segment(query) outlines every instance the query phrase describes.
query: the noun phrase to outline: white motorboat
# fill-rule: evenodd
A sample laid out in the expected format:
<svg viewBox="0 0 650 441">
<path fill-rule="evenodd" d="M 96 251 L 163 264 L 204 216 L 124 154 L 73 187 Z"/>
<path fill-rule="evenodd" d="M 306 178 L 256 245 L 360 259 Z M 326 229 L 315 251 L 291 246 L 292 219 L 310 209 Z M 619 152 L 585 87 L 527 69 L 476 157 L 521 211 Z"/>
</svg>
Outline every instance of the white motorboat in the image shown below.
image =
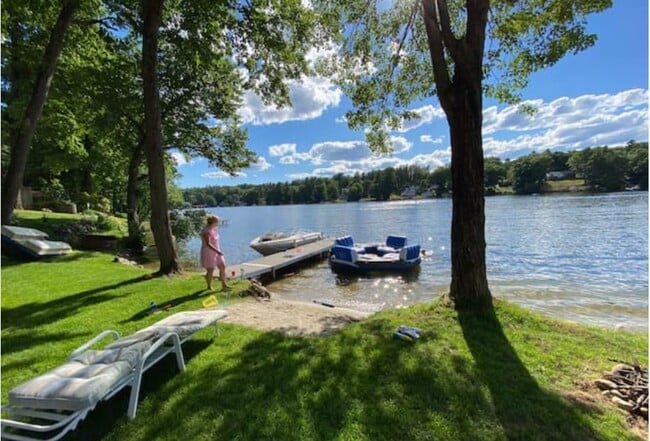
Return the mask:
<svg viewBox="0 0 650 441">
<path fill-rule="evenodd" d="M 270 232 L 257 237 L 250 242 L 250 246 L 255 250 L 265 256 L 301 246 L 318 241 L 324 238 L 323 234 L 319 232 L 304 232 L 294 233 Z"/>
</svg>

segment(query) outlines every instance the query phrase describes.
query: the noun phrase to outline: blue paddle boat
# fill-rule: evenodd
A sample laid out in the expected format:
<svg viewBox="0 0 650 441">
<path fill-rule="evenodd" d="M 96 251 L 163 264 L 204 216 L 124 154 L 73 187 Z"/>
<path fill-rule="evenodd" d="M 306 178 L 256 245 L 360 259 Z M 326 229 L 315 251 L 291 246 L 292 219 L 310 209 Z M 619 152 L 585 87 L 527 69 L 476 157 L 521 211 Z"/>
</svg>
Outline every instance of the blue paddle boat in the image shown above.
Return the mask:
<svg viewBox="0 0 650 441">
<path fill-rule="evenodd" d="M 345 236 L 337 238 L 331 250 L 330 265 L 333 270 L 361 273 L 376 272 L 407 272 L 419 266 L 421 262 L 421 245 L 407 245 L 407 237 L 389 235 L 384 244 L 373 244 L 365 245 L 355 244 L 351 236 Z"/>
</svg>

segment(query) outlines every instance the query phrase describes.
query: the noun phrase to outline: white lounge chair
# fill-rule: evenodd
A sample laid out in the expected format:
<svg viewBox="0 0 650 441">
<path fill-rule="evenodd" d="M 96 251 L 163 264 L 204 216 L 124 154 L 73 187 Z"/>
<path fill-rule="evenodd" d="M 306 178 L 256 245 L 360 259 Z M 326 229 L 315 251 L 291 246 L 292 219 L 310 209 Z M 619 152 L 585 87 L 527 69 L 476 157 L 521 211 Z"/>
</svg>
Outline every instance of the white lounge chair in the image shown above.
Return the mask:
<svg viewBox="0 0 650 441">
<path fill-rule="evenodd" d="M 131 389 L 127 416 L 132 420 L 136 414 L 140 387 L 143 373 L 167 355 L 174 352 L 180 372 L 186 369 L 181 345 L 200 330 L 214 324 L 227 315 L 226 311 L 217 309 L 206 309 L 198 311 L 187 311 L 174 314 L 129 336 L 120 338 L 119 332 L 111 330 L 104 331 L 74 351 L 64 364 L 13 389 L 9 394 L 9 404 L 2 406 L 2 412 L 9 417 L 1 420 L 1 439 L 20 441 L 35 440 L 56 441 L 75 428 L 100 401 L 108 400 L 128 385 Z M 109 336 L 115 340 L 100 350 L 90 349 Z"/>
</svg>

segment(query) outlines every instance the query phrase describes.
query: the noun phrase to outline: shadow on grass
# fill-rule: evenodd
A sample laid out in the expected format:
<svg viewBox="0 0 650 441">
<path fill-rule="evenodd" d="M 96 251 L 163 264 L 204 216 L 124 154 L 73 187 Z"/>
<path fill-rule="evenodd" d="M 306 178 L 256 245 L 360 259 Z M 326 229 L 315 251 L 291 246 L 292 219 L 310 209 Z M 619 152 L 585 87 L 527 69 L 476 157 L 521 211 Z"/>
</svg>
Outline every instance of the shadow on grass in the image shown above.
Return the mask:
<svg viewBox="0 0 650 441">
<path fill-rule="evenodd" d="M 1 263 L 2 267 L 9 267 L 36 262 L 43 263 L 60 263 L 71 262 L 91 257 L 94 255 L 90 252 L 76 251 L 67 255 L 46 257 L 44 258 L 35 258 L 32 256 L 18 250 L 8 247 L 3 243 L 2 247 L 3 249 L 3 253 Z"/>
<path fill-rule="evenodd" d="M 172 312 L 174 312 L 172 309 L 178 306 L 189 301 L 194 301 L 203 294 L 205 295 L 210 294 L 207 290 L 203 289 L 204 290 L 199 290 L 181 297 L 178 297 L 162 303 L 164 304 L 157 305 L 159 309 L 164 310 L 168 309 Z M 120 321 L 121 324 L 132 322 L 137 322 L 151 315 L 151 310 L 149 307 L 137 312 L 130 317 L 124 320 Z M 167 308 L 168 304 L 170 306 Z"/>
<path fill-rule="evenodd" d="M 126 420 L 126 416 L 131 389 L 127 387 L 107 401 L 100 402 L 94 410 L 79 425 L 73 432 L 64 437 L 64 441 L 79 441 L 98 440 L 104 438 L 120 420 Z M 184 375 L 179 372 L 174 354 L 169 354 L 148 370 L 144 374 L 139 396 L 139 403 L 159 390 L 167 383 L 179 375 Z M 212 343 L 208 340 L 187 341 L 183 346 L 183 353 L 187 367 L 191 366 L 192 359 Z M 157 424 L 165 425 L 165 420 L 157 420 Z M 149 420 L 147 424 L 155 424 Z M 136 421 L 140 415 L 136 414 Z"/>
<path fill-rule="evenodd" d="M 234 365 L 218 359 L 193 378 L 194 383 L 184 386 L 183 393 L 166 401 L 152 402 L 146 413 L 165 421 L 175 421 L 170 425 L 148 424 L 139 428 L 133 439 L 184 439 L 245 440 L 324 440 L 341 439 L 404 440 L 430 440 L 433 427 L 446 426 L 438 433 L 449 433 L 448 440 L 477 440 L 476 427 L 480 427 L 480 412 L 490 405 L 481 395 L 481 385 L 475 382 L 457 383 L 449 380 L 448 372 L 468 371 L 467 363 L 448 366 L 417 347 L 436 348 L 438 338 L 433 334 L 424 337 L 414 344 L 392 338 L 392 327 L 384 321 L 374 320 L 347 332 L 324 339 L 287 338 L 275 333 L 264 333 L 244 343 L 241 350 L 224 358 L 238 361 Z M 466 395 L 478 397 L 468 411 L 463 406 L 453 410 Z M 220 341 L 227 345 L 228 334 Z M 118 439 L 122 434 L 118 431 L 113 435 Z M 136 431 L 125 428 L 131 436 Z M 471 371 L 464 374 L 471 379 Z M 168 404 L 174 402 L 173 410 Z"/>
<path fill-rule="evenodd" d="M 54 341 L 65 341 L 88 335 L 84 332 L 74 332 L 52 333 L 35 335 L 29 330 L 19 332 L 4 333 L 2 336 L 2 356 L 7 355 L 40 345 L 46 345 Z M 9 366 L 4 364 L 2 365 L 3 369 L 9 370 Z M 4 319 L 4 311 L 3 314 L 3 321 Z"/>
<path fill-rule="evenodd" d="M 77 439 L 99 439 L 107 435 L 109 439 L 150 440 L 200 439 L 223 440 L 278 440 L 287 441 L 347 439 L 392 440 L 451 440 L 600 440 L 586 419 L 593 410 L 569 403 L 554 393 L 542 390 L 529 373 L 506 338 L 496 316 L 484 317 L 461 313 L 459 319 L 470 352 L 430 330 L 414 343 L 392 338 L 393 324 L 379 318 L 369 319 L 340 333 L 321 339 L 290 338 L 273 332 L 254 332 L 232 324 L 222 325 L 222 334 L 197 365 L 147 401 L 138 417 L 146 420 L 118 426 L 111 432 L 98 433 L 98 425 L 84 424 L 91 429 Z M 124 415 L 126 404 L 122 404 L 118 416 L 105 424 L 102 416 L 93 415 L 93 421 L 102 421 L 107 428 Z"/>
<path fill-rule="evenodd" d="M 51 324 L 59 320 L 64 319 L 76 313 L 80 308 L 114 300 L 125 295 L 108 294 L 107 291 L 152 279 L 150 275 L 144 275 L 117 283 L 87 290 L 41 303 L 27 303 L 14 308 L 2 308 L 1 314 L 2 318 L 2 328 L 32 329 L 45 324 Z"/>
<path fill-rule="evenodd" d="M 477 373 L 483 383 L 488 386 L 495 413 L 508 440 L 530 439 L 551 440 L 597 440 L 601 439 L 594 431 L 585 417 L 588 412 L 596 411 L 568 402 L 555 393 L 541 389 L 534 378 L 530 374 L 505 335 L 493 309 L 485 315 L 467 312 L 459 312 L 459 321 L 464 337 L 476 364 Z"/>
</svg>

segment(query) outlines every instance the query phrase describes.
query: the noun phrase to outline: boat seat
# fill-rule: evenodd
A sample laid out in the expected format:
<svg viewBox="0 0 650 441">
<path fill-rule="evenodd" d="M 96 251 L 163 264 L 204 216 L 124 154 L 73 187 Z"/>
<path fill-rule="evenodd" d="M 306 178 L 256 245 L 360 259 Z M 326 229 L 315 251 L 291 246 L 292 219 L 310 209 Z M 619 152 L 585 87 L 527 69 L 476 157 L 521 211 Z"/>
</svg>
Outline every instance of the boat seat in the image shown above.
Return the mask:
<svg viewBox="0 0 650 441">
<path fill-rule="evenodd" d="M 407 244 L 407 239 L 405 236 L 389 235 L 386 240 L 386 246 L 395 249 L 400 249 L 406 246 Z"/>
<path fill-rule="evenodd" d="M 335 245 L 332 249 L 332 253 L 337 260 L 339 260 L 353 263 L 359 260 L 359 255 L 356 250 L 352 247 L 348 246 Z"/>
<path fill-rule="evenodd" d="M 420 254 L 420 245 L 412 245 L 402 248 L 399 253 L 400 260 L 406 261 L 410 261 L 419 258 Z"/>
<path fill-rule="evenodd" d="M 339 245 L 349 247 L 353 247 L 354 243 L 353 238 L 349 235 L 345 236 L 343 236 L 335 239 L 335 245 Z"/>
</svg>

